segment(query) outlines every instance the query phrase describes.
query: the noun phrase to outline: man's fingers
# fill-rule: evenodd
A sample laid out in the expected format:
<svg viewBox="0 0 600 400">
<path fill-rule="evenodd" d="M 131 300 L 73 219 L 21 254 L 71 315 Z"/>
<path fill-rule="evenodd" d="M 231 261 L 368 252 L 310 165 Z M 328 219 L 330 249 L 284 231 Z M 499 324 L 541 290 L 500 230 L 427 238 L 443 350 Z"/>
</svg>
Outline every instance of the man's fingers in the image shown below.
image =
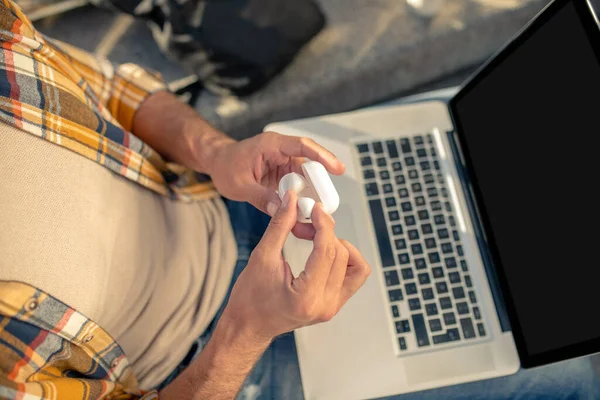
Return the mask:
<svg viewBox="0 0 600 400">
<path fill-rule="evenodd" d="M 313 242 L 313 249 L 306 264 L 304 277 L 307 281 L 308 285 L 318 293 L 321 293 L 324 289 L 330 273 L 332 265 L 336 257 L 336 239 L 334 231 L 334 223 L 332 218 L 324 212 L 320 203 L 316 203 L 313 209 L 311 217 L 315 231 Z"/>
<path fill-rule="evenodd" d="M 280 151 L 285 155 L 292 157 L 306 157 L 313 161 L 317 161 L 324 165 L 327 170 L 331 173 L 337 175 L 343 174 L 345 170 L 345 166 L 342 162 L 338 160 L 336 156 L 326 149 L 318 144 L 313 139 L 290 136 L 279 135 L 280 147 Z"/>
<path fill-rule="evenodd" d="M 279 196 L 273 189 L 263 186 L 258 183 L 252 185 L 250 189 L 248 189 L 248 194 L 249 202 L 258 209 L 265 213 L 270 214 L 268 215 L 273 216 L 279 207 L 281 203 Z"/>
<path fill-rule="evenodd" d="M 340 240 L 341 244 L 348 250 L 348 264 L 344 281 L 341 290 L 339 298 L 339 309 L 347 302 L 349 298 L 353 296 L 364 283 L 371 272 L 371 268 L 364 259 L 359 251 L 350 243 L 344 240 Z"/>
<path fill-rule="evenodd" d="M 272 218 L 260 242 L 257 247 L 260 247 L 262 250 L 270 252 L 275 251 L 280 253 L 287 237 L 296 223 L 297 219 L 297 194 L 292 191 L 288 191 L 285 196 L 279 208 Z"/>
<path fill-rule="evenodd" d="M 300 239 L 309 240 L 313 240 L 316 232 L 315 229 L 312 224 L 308 223 L 302 223 L 298 222 L 292 230 L 292 232 L 294 236 Z"/>
</svg>

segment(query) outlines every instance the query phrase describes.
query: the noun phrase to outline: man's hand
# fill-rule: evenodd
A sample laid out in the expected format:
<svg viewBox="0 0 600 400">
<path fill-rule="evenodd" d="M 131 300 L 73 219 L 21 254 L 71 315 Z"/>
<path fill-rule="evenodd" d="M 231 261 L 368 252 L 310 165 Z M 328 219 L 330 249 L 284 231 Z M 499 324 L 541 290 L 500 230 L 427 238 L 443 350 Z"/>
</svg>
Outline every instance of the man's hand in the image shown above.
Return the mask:
<svg viewBox="0 0 600 400">
<path fill-rule="evenodd" d="M 333 219 L 323 211 L 320 202 L 315 207 L 312 214 L 313 224 L 316 232 L 313 241 L 313 250 L 302 273 L 295 279 L 289 265 L 282 256 L 282 251 L 285 240 L 296 222 L 297 212 L 297 195 L 292 191 L 288 191 L 279 209 L 272 219 L 260 243 L 254 250 L 246 267 L 234 287 L 230 300 L 224 313 L 224 317 L 236 322 L 242 330 L 249 332 L 257 338 L 268 339 L 300 327 L 330 320 L 365 281 L 370 272 L 370 268 L 357 249 L 348 242 L 335 237 Z"/>
<path fill-rule="evenodd" d="M 216 187 L 223 196 L 238 201 L 247 201 L 264 212 L 273 216 L 281 202 L 276 192 L 279 181 L 285 174 L 292 172 L 302 173 L 301 165 L 308 159 L 322 163 L 329 172 L 336 175 L 344 174 L 345 167 L 333 154 L 312 140 L 307 138 L 294 137 L 281 135 L 273 132 L 267 132 L 239 142 L 233 141 L 222 143 L 216 150 L 209 163 L 205 163 L 207 172 L 211 177 Z M 314 232 L 313 227 L 309 224 L 298 223 L 292 231 L 298 237 L 306 239 L 312 239 Z"/>
</svg>

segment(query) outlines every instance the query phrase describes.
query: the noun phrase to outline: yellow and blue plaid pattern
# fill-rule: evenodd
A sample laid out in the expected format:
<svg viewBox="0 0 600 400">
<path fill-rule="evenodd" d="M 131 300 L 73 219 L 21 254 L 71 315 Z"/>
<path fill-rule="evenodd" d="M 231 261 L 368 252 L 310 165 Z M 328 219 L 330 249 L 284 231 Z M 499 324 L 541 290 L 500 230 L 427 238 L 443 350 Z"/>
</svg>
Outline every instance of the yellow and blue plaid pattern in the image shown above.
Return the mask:
<svg viewBox="0 0 600 400">
<path fill-rule="evenodd" d="M 0 0 L 0 123 L 6 123 L 77 153 L 155 192 L 181 200 L 201 199 L 217 195 L 211 184 L 197 182 L 193 172 L 167 163 L 151 148 L 130 132 L 136 110 L 151 93 L 166 89 L 159 76 L 131 63 L 116 68 L 107 61 L 65 44 L 43 37 L 12 1 Z M 139 389 L 137 381 L 121 348 L 103 329 L 73 309 L 26 283 L 0 281 L 0 399 L 154 399 L 158 397 L 155 391 L 145 393 Z"/>
</svg>

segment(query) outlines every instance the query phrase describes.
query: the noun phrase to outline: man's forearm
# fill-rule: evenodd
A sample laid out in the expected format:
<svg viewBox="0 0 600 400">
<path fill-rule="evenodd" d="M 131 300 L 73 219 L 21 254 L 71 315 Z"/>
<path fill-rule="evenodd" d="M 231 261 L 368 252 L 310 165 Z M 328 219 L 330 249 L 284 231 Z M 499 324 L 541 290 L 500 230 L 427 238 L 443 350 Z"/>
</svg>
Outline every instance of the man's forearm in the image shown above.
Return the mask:
<svg viewBox="0 0 600 400">
<path fill-rule="evenodd" d="M 208 174 L 212 158 L 217 152 L 220 146 L 233 140 L 221 132 L 214 128 L 198 115 L 194 109 L 178 100 L 173 94 L 166 92 L 159 92 L 152 95 L 146 100 L 135 114 L 132 132 L 157 151 L 168 161 L 174 162 L 204 173 Z"/>
<path fill-rule="evenodd" d="M 224 314 L 217 326 L 209 342 L 199 355 L 183 373 L 164 389 L 160 393 L 160 398 L 168 400 L 173 399 L 234 399 L 245 378 L 270 343 L 268 339 L 256 337 Z"/>
</svg>

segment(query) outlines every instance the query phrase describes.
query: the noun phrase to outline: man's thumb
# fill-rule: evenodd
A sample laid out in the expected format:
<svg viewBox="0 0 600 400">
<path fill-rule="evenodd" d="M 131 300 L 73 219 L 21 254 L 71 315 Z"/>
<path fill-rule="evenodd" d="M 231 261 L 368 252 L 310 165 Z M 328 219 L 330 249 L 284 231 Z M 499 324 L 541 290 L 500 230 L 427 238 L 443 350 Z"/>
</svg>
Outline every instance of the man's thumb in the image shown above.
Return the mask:
<svg viewBox="0 0 600 400">
<path fill-rule="evenodd" d="M 267 228 L 259 245 L 264 246 L 268 249 L 274 249 L 281 250 L 288 235 L 297 222 L 297 194 L 293 191 L 289 190 L 285 195 L 279 207 L 272 218 Z"/>
<path fill-rule="evenodd" d="M 250 203 L 263 212 L 273 216 L 279 207 L 281 203 L 279 196 L 275 191 L 271 189 L 258 184 L 256 184 L 252 189 L 252 193 L 250 193 Z"/>
</svg>

